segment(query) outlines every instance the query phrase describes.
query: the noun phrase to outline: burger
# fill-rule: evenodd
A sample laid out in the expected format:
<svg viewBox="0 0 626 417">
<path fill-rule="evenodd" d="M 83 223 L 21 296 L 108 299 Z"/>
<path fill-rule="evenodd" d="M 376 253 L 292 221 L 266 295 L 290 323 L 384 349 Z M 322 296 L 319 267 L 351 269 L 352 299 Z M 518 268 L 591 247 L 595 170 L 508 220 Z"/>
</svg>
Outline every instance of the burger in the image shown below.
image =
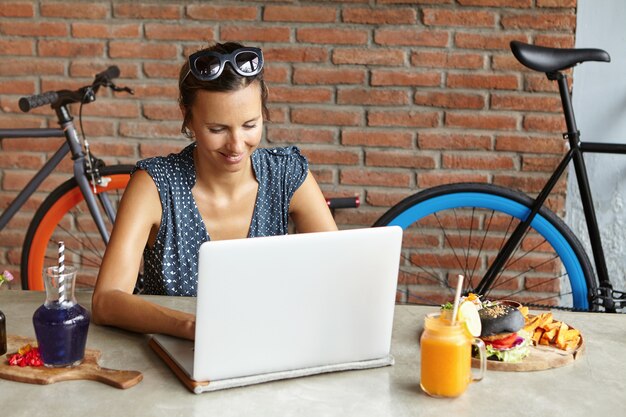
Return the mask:
<svg viewBox="0 0 626 417">
<path fill-rule="evenodd" d="M 530 354 L 530 339 L 522 330 L 525 324 L 525 320 L 521 312 L 516 308 L 509 305 L 496 303 L 484 306 L 478 311 L 480 318 L 482 327 L 480 337 L 486 345 L 486 349 L 487 359 L 513 363 L 523 361 L 521 360 Z"/>
</svg>

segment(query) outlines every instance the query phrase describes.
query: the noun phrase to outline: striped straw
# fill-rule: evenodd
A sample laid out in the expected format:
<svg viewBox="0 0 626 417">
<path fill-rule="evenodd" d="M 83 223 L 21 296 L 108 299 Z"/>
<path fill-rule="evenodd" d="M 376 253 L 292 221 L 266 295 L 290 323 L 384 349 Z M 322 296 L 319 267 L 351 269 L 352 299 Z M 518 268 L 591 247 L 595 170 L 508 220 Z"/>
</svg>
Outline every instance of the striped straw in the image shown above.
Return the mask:
<svg viewBox="0 0 626 417">
<path fill-rule="evenodd" d="M 59 276 L 58 281 L 59 303 L 63 303 L 65 300 L 65 284 L 64 280 L 65 268 L 65 258 L 64 253 L 65 247 L 63 241 L 59 241 L 58 246 L 58 274 Z"/>
</svg>

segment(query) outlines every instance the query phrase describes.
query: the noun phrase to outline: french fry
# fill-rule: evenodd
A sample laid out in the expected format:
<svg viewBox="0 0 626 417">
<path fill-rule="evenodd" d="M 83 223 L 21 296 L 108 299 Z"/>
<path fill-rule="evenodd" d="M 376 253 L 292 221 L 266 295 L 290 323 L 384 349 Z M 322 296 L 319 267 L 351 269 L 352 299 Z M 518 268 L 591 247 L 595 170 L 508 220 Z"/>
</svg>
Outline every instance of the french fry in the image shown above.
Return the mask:
<svg viewBox="0 0 626 417">
<path fill-rule="evenodd" d="M 524 330 L 530 334 L 533 344 L 551 346 L 567 351 L 576 349 L 580 345 L 581 336 L 579 331 L 571 328 L 565 323 L 554 319 L 551 312 L 547 312 L 534 316 L 526 315 Z"/>
</svg>

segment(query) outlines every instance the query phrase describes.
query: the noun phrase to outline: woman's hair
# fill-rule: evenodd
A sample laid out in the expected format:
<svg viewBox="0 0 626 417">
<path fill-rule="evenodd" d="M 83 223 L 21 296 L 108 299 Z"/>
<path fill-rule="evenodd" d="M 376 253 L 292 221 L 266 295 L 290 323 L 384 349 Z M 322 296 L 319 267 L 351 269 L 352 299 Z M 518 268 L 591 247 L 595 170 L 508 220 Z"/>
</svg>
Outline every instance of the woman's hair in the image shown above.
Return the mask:
<svg viewBox="0 0 626 417">
<path fill-rule="evenodd" d="M 218 78 L 208 81 L 202 81 L 197 79 L 193 74 L 189 73 L 189 60 L 187 59 L 181 68 L 179 75 L 179 105 L 184 112 L 184 119 L 182 125 L 181 131 L 187 138 L 193 138 L 192 133 L 188 127 L 191 117 L 191 108 L 195 101 L 198 90 L 222 92 L 236 91 L 246 87 L 255 82 L 259 82 L 261 93 L 262 112 L 265 120 L 269 120 L 269 113 L 267 105 L 268 90 L 263 77 L 264 72 L 263 69 L 256 75 L 247 77 L 240 75 L 233 70 L 230 63 L 226 63 L 222 72 Z M 217 43 L 201 51 L 212 51 L 224 54 L 228 54 L 244 46 L 238 43 L 233 42 Z"/>
</svg>

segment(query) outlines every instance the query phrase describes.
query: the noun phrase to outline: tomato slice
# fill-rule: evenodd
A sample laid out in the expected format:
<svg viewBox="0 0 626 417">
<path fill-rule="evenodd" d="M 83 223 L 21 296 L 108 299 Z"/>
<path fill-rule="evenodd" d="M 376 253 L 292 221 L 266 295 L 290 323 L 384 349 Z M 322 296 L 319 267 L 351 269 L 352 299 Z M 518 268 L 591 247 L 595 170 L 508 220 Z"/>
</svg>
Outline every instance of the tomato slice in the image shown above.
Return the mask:
<svg viewBox="0 0 626 417">
<path fill-rule="evenodd" d="M 490 345 L 494 348 L 499 349 L 504 349 L 512 346 L 516 341 L 518 337 L 517 333 L 513 333 L 503 338 L 492 341 L 488 341 L 484 343 Z"/>
</svg>

